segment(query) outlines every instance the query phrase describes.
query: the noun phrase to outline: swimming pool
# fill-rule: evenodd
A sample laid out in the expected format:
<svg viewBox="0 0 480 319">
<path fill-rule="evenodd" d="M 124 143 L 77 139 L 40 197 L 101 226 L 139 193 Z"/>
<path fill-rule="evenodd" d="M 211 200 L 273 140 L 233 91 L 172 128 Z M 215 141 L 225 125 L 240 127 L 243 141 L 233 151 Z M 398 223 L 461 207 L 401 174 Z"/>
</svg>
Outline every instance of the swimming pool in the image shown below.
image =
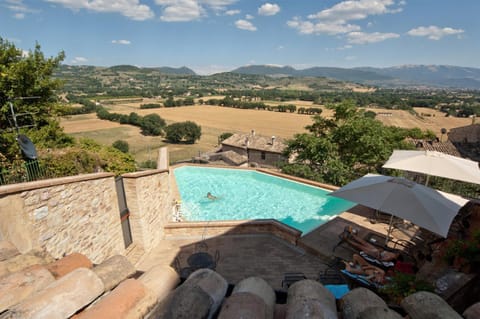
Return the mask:
<svg viewBox="0 0 480 319">
<path fill-rule="evenodd" d="M 314 229 L 344 211 L 354 206 L 354 203 L 334 197 L 326 196 L 329 191 L 319 188 L 251 170 L 230 169 L 189 166 L 185 166 L 174 169 L 174 174 L 182 202 L 181 211 L 184 219 L 190 221 L 246 220 L 253 219 L 275 219 L 299 230 L 304 234 Z M 208 191 L 217 197 L 216 201 L 207 198 Z"/>
</svg>

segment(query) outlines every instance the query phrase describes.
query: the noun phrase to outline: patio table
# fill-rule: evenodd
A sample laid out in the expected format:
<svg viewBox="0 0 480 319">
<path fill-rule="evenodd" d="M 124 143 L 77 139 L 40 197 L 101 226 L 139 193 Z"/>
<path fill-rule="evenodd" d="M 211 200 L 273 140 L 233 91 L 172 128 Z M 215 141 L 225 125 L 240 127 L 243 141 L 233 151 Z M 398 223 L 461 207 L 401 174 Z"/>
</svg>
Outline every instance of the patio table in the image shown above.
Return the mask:
<svg viewBox="0 0 480 319">
<path fill-rule="evenodd" d="M 208 268 L 214 270 L 216 266 L 215 260 L 214 260 L 213 256 L 206 252 L 197 252 L 195 253 L 194 253 L 188 257 L 187 262 L 189 266 L 195 269 Z"/>
</svg>

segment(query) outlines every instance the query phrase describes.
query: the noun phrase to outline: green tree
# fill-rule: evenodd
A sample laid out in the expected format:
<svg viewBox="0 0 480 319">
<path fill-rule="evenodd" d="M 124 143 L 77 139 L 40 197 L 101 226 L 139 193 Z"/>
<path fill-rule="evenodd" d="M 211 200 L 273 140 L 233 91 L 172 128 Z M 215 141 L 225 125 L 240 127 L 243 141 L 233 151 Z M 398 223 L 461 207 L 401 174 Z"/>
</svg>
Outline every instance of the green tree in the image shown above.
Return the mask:
<svg viewBox="0 0 480 319">
<path fill-rule="evenodd" d="M 57 115 L 63 114 L 64 109 L 58 101 L 55 91 L 60 89 L 62 83 L 53 78 L 53 73 L 65 56 L 61 51 L 56 57 L 46 58 L 37 43 L 34 50 L 25 55 L 12 44 L 0 38 L 0 129 L 11 127 L 12 118 L 9 104 L 12 103 L 19 120 L 22 113 L 32 114 L 36 126 L 29 128 L 19 128 L 20 133 L 27 135 L 35 145 L 41 167 L 49 169 L 47 176 L 62 176 L 101 171 L 113 172 L 119 174 L 135 171 L 135 162 L 129 154 L 125 154 L 112 147 L 103 146 L 91 141 L 84 141 L 76 142 L 72 137 L 65 134 L 57 119 Z M 0 131 L 0 158 L 2 169 L 10 170 L 19 180 L 30 180 L 28 174 L 23 168 L 24 161 L 19 157 L 20 151 L 15 139 L 17 132 L 9 129 Z M 110 116 L 107 110 L 100 108 L 104 116 Z M 93 109 L 91 104 L 87 109 Z"/>
<path fill-rule="evenodd" d="M 129 115 L 129 124 L 136 126 L 141 126 L 142 118 L 142 117 L 137 114 L 138 113 L 132 112 Z"/>
<path fill-rule="evenodd" d="M 117 140 L 111 145 L 115 148 L 119 150 L 124 153 L 128 153 L 129 151 L 129 146 L 128 142 L 127 142 L 123 140 Z"/>
<path fill-rule="evenodd" d="M 335 111 L 332 119 L 327 119 L 317 115 L 313 117 L 314 123 L 307 127 L 309 133 L 298 134 L 292 140 L 288 141 L 285 153 L 287 157 L 294 155 L 295 159 L 294 163 L 285 165 L 282 170 L 287 173 L 337 185 L 342 185 L 369 172 L 378 172 L 381 166 L 395 149 L 401 149 L 408 148 L 404 141 L 409 134 L 408 130 L 384 126 L 380 121 L 365 116 L 364 112 L 358 110 L 352 101 L 346 101 L 329 107 Z"/>
<path fill-rule="evenodd" d="M 147 135 L 157 136 L 162 135 L 163 132 L 166 125 L 165 119 L 161 118 L 158 114 L 150 114 L 145 116 L 144 115 L 141 125 L 142 134 Z"/>
<path fill-rule="evenodd" d="M 182 122 L 174 123 L 166 127 L 165 131 L 166 133 L 166 139 L 171 143 L 179 143 L 183 142 L 188 144 L 192 144 L 201 137 L 201 127 L 195 123 L 191 121 Z"/>
<path fill-rule="evenodd" d="M 40 129 L 45 126 L 56 127 L 55 134 L 51 131 L 47 135 L 50 139 L 49 144 L 54 146 L 59 138 L 59 144 L 64 144 L 67 139 L 54 119 L 63 109 L 56 96 L 55 91 L 61 87 L 61 81 L 53 78 L 53 72 L 64 58 L 64 53 L 60 52 L 56 57 L 45 58 L 38 43 L 34 49 L 25 54 L 13 44 L 0 37 L 0 129 L 5 130 L 0 133 L 0 152 L 9 160 L 13 160 L 19 151 L 15 143 L 11 144 L 16 134 L 15 130 L 11 130 L 13 123 L 10 105 L 12 105 L 15 113 L 19 115 L 17 119 L 20 124 L 23 118 L 20 114 L 30 114 L 33 120 L 30 124 L 35 124 L 35 128 Z M 22 129 L 23 133 L 29 134 L 27 129 Z"/>
</svg>

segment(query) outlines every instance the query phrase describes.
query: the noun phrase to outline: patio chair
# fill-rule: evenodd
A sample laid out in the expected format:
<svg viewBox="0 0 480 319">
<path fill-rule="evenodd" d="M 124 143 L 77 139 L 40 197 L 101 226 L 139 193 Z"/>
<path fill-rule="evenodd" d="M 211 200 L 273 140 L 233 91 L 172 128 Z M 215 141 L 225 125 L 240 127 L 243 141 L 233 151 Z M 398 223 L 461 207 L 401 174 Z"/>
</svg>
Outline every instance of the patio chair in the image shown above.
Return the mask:
<svg viewBox="0 0 480 319">
<path fill-rule="evenodd" d="M 357 244 L 354 244 L 348 240 L 351 236 L 347 227 L 339 236 L 341 240 L 334 248 L 334 251 L 340 244 L 346 243 L 348 248 L 353 252 L 360 255 L 372 264 L 381 268 L 386 269 L 395 265 L 395 260 L 381 260 L 374 256 L 368 254 L 366 248 L 365 251 L 359 250 L 360 246 L 364 246 L 369 245 L 375 247 L 381 251 L 386 251 L 407 257 L 409 253 L 406 249 L 406 244 L 399 240 L 395 240 L 393 243 L 394 247 L 386 246 L 385 241 L 386 238 L 375 233 L 369 233 L 365 239 L 358 237 L 357 239 L 353 238 L 352 239 L 353 242 L 357 242 Z M 407 259 L 411 259 L 410 257 Z"/>
<path fill-rule="evenodd" d="M 307 278 L 304 273 L 300 272 L 286 272 L 288 273 L 284 273 L 284 276 L 281 284 L 282 288 L 288 290 L 289 287 L 294 283 L 301 280 L 307 279 Z"/>
<path fill-rule="evenodd" d="M 336 285 L 344 287 L 348 285 L 348 290 L 353 289 L 359 287 L 364 287 L 372 290 L 376 292 L 381 285 L 377 284 L 369 279 L 365 276 L 355 274 L 349 272 L 345 269 L 345 265 L 343 259 L 336 256 L 334 256 L 326 263 L 327 267 L 323 272 L 319 273 L 318 281 L 325 286 L 330 285 Z"/>
<path fill-rule="evenodd" d="M 356 274 L 350 272 L 344 269 L 343 269 L 339 271 L 343 274 L 346 281 L 350 289 L 361 287 L 369 289 L 377 293 L 379 289 L 383 287 L 384 286 L 380 284 L 373 281 L 368 278 L 368 276 Z"/>
</svg>

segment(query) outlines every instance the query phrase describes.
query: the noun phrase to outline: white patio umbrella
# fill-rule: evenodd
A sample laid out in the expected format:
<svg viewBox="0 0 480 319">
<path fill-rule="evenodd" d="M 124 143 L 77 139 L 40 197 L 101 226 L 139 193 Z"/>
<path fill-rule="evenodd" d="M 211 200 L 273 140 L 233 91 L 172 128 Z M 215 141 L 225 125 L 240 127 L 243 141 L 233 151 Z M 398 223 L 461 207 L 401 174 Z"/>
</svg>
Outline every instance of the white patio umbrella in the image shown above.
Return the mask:
<svg viewBox="0 0 480 319">
<path fill-rule="evenodd" d="M 385 168 L 390 168 L 422 173 L 427 174 L 427 178 L 426 185 L 428 185 L 428 178 L 430 175 L 442 177 L 471 183 L 480 184 L 480 170 L 477 162 L 435 151 L 420 151 L 398 150 L 394 150 L 387 162 L 382 166 Z"/>
<path fill-rule="evenodd" d="M 395 177 L 373 174 L 368 174 L 331 193 L 329 195 L 342 198 L 392 215 L 409 221 L 419 226 L 435 233 L 443 237 L 447 236 L 451 223 L 461 207 L 469 201 L 459 196 L 439 191 L 416 183 L 401 177 Z M 392 218 L 387 235 L 387 243 L 391 232 Z"/>
</svg>

